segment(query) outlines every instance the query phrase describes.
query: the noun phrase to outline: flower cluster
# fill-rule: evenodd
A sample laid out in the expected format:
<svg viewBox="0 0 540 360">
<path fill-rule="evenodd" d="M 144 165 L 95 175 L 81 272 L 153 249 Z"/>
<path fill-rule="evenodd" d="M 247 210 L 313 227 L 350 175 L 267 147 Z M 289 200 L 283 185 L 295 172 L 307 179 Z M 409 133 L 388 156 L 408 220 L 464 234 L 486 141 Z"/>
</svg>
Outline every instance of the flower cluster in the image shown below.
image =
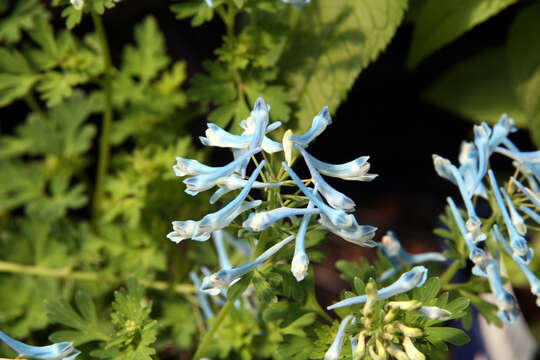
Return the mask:
<svg viewBox="0 0 540 360">
<path fill-rule="evenodd" d="M 298 136 L 286 130 L 281 143 L 268 138 L 267 134 L 281 126 L 279 122 L 269 123 L 269 107 L 262 98 L 258 98 L 250 115 L 241 125 L 245 131 L 239 135 L 233 134 L 210 122 L 204 136 L 199 139 L 204 145 L 231 149 L 234 159 L 226 165 L 219 167 L 207 166 L 195 160 L 178 157 L 173 169 L 177 177 L 190 176 L 183 180 L 188 194 L 195 196 L 200 192 L 218 187 L 210 200 L 212 204 L 231 191 L 240 190 L 236 196 L 222 208 L 197 220 L 173 221 L 173 231 L 166 236 L 172 241 L 178 243 L 186 239 L 205 242 L 213 236 L 220 261 L 221 270 L 205 276 L 200 283 L 200 291 L 214 295 L 227 294 L 223 290 L 251 270 L 260 266 L 290 241 L 296 240 L 291 270 L 297 281 L 302 281 L 308 273 L 309 259 L 306 253 L 305 239 L 313 216 L 318 216 L 319 224 L 313 224 L 311 228 L 322 226 L 345 240 L 363 246 L 372 247 L 377 245 L 373 240 L 376 227 L 358 224 L 352 212 L 355 207 L 354 201 L 328 184 L 322 175 L 357 181 L 372 181 L 377 175 L 367 173 L 370 167 L 367 155 L 346 163 L 335 165 L 318 160 L 304 149 L 333 122 L 326 106 L 314 117 L 311 127 L 305 134 Z M 232 267 L 225 254 L 221 238 L 233 236 L 225 230 L 235 221 L 244 234 L 260 232 L 285 219 L 291 224 L 299 223 L 297 231 L 271 246 L 267 249 L 258 249 L 261 255 L 238 267 Z M 246 218 L 242 214 L 264 204 L 262 200 L 247 199 L 254 187 L 278 198 L 277 202 L 265 201 L 266 210 L 250 213 Z M 295 148 L 306 163 L 311 175 L 310 179 L 303 180 L 291 169 Z M 286 186 L 296 186 L 303 195 L 282 195 L 280 189 Z M 274 159 L 266 160 L 268 156 L 275 156 L 283 152 L 280 170 L 273 169 Z M 249 244 L 237 239 L 230 239 L 247 252 L 254 253 Z M 251 160 L 255 161 L 256 167 L 249 176 L 246 175 Z M 255 157 L 261 153 L 263 158 L 259 163 Z M 192 278 L 197 285 L 198 278 L 195 273 Z M 279 204 L 276 209 L 270 204 Z M 260 175 L 262 182 L 256 181 Z M 256 238 L 251 245 L 256 246 Z M 243 221 L 236 221 L 242 217 Z"/>
<path fill-rule="evenodd" d="M 540 152 L 521 152 L 507 136 L 515 131 L 513 119 L 503 115 L 497 124 L 492 128 L 484 123 L 474 127 L 474 142 L 463 142 L 459 158 L 459 169 L 448 160 L 433 154 L 434 167 L 439 175 L 457 185 L 466 210 L 467 220 L 465 221 L 452 198 L 446 198 L 452 213 L 469 251 L 469 258 L 474 264 L 472 271 L 474 275 L 488 278 L 499 309 L 498 317 L 506 323 L 513 323 L 519 313 L 516 301 L 512 295 L 504 289 L 500 271 L 500 261 L 497 254 L 490 253 L 482 248 L 481 244 L 489 239 L 486 233 L 490 234 L 493 241 L 509 255 L 525 275 L 530 283 L 532 293 L 538 297 L 537 303 L 540 307 L 540 283 L 537 277 L 529 270 L 528 265 L 533 257 L 533 250 L 529 248 L 526 238 L 527 228 L 523 214 L 538 223 L 540 217 L 537 212 L 540 208 L 538 198 L 540 175 Z M 489 159 L 495 153 L 499 153 L 513 160 L 516 167 L 516 174 L 521 174 L 523 179 L 527 180 L 530 188 L 525 187 L 522 183 L 513 177 L 509 181 L 507 189 L 499 186 L 493 172 L 489 167 Z M 492 207 L 492 221 L 483 220 L 477 215 L 473 200 L 474 197 L 487 199 Z M 514 184 L 526 196 L 519 196 L 516 191 L 514 199 L 510 196 L 515 189 Z M 504 237 L 499 228 L 506 228 L 508 240 Z M 489 178 L 490 191 L 483 181 L 485 177 Z M 518 204 L 522 214 L 517 210 L 515 204 Z M 499 214 L 503 216 L 499 222 Z"/>
<path fill-rule="evenodd" d="M 419 300 L 406 300 L 385 302 L 381 301 L 410 291 L 425 284 L 428 272 L 424 266 L 417 266 L 402 275 L 399 279 L 390 285 L 377 291 L 374 280 L 370 280 L 365 287 L 366 294 L 345 299 L 327 308 L 331 310 L 360 304 L 364 304 L 363 308 L 344 317 L 341 322 L 333 342 L 325 354 L 324 360 L 337 360 L 341 355 L 346 330 L 349 326 L 352 359 L 362 359 L 366 355 L 373 359 L 385 359 L 389 354 L 397 359 L 425 359 L 424 355 L 415 346 L 413 340 L 427 336 L 420 326 L 421 322 L 410 322 L 414 317 L 407 313 L 412 312 L 418 314 L 417 318 L 425 318 L 440 321 L 446 321 L 452 316 L 451 312 L 436 306 L 424 306 Z"/>
<path fill-rule="evenodd" d="M 72 342 L 61 342 L 46 346 L 32 346 L 18 341 L 10 337 L 1 331 L 0 332 L 0 340 L 17 353 L 19 358 L 35 359 L 48 360 L 52 359 L 57 360 L 74 360 L 80 353 L 80 351 L 74 348 Z"/>
</svg>

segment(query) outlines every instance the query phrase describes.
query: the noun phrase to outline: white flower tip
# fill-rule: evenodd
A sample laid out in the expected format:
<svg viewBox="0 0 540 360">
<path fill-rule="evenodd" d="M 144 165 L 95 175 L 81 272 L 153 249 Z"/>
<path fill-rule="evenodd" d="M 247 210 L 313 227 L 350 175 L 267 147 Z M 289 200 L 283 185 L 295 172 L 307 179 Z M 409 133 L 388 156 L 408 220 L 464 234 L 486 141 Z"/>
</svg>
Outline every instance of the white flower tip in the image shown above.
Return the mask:
<svg viewBox="0 0 540 360">
<path fill-rule="evenodd" d="M 339 354 L 334 349 L 330 349 L 325 353 L 324 360 L 338 360 L 339 356 Z"/>
<path fill-rule="evenodd" d="M 293 146 L 294 144 L 290 137 L 293 133 L 292 130 L 288 129 L 285 133 L 282 140 L 283 148 L 285 159 L 288 165 L 291 166 L 292 164 L 292 158 Z"/>
<path fill-rule="evenodd" d="M 399 252 L 401 248 L 401 245 L 399 241 L 395 235 L 392 231 L 388 231 L 387 234 L 382 237 L 382 245 L 388 253 L 392 256 L 396 256 Z"/>
<path fill-rule="evenodd" d="M 303 251 L 302 253 L 298 253 L 294 255 L 291 265 L 291 271 L 298 282 L 301 281 L 305 278 L 308 273 L 309 262 L 309 258 L 307 256 Z"/>
<path fill-rule="evenodd" d="M 437 307 L 433 306 L 423 306 L 419 309 L 415 311 L 421 314 L 421 315 L 430 319 L 443 321 L 448 320 L 451 318 L 452 314 L 450 311 Z"/>
<path fill-rule="evenodd" d="M 84 0 L 70 0 L 71 3 L 76 10 L 82 10 L 84 6 Z"/>
</svg>

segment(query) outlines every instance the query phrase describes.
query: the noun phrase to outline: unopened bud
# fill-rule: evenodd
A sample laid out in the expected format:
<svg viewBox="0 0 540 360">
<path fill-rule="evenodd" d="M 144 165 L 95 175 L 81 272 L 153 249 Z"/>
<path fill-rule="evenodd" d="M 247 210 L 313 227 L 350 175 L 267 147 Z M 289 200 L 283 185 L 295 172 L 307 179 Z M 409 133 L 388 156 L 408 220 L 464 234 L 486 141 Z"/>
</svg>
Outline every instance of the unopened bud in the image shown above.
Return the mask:
<svg viewBox="0 0 540 360">
<path fill-rule="evenodd" d="M 407 354 L 403 351 L 399 349 L 396 346 L 392 345 L 391 345 L 386 348 L 386 351 L 396 359 L 399 360 L 409 360 L 409 358 Z"/>
<path fill-rule="evenodd" d="M 415 310 L 421 307 L 421 302 L 417 300 L 411 300 L 407 301 L 392 301 L 387 303 L 385 307 L 393 308 L 397 308 L 405 311 L 414 310 Z"/>
<path fill-rule="evenodd" d="M 417 328 L 409 327 L 405 325 L 400 323 L 398 326 L 399 329 L 405 336 L 410 337 L 419 337 L 423 335 L 423 333 L 421 329 Z"/>
<path fill-rule="evenodd" d="M 410 360 L 425 360 L 425 355 L 418 350 L 414 345 L 412 341 L 409 337 L 406 336 L 403 342 L 403 346 Z"/>
<path fill-rule="evenodd" d="M 359 360 L 364 356 L 366 347 L 365 334 L 364 330 L 358 334 L 357 345 L 353 355 L 353 360 Z"/>
</svg>

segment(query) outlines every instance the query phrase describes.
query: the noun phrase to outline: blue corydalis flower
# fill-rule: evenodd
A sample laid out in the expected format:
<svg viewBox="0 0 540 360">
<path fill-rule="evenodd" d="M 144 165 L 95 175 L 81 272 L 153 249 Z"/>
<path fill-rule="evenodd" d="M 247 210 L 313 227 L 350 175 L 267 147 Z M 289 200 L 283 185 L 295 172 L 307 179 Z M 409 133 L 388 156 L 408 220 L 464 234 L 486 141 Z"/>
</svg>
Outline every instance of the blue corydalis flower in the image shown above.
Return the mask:
<svg viewBox="0 0 540 360">
<path fill-rule="evenodd" d="M 392 276 L 405 266 L 418 264 L 430 261 L 441 262 L 446 261 L 446 258 L 440 253 L 434 252 L 430 252 L 418 254 L 411 254 L 403 250 L 400 242 L 392 231 L 388 231 L 386 235 L 382 237 L 382 241 L 379 246 L 384 255 L 389 259 L 392 265 L 392 268 L 386 271 L 380 276 L 379 281 L 384 281 Z"/>
<path fill-rule="evenodd" d="M 530 218 L 538 224 L 540 225 L 540 214 L 537 213 L 531 209 L 525 206 L 520 206 L 520 210 L 530 217 Z"/>
<path fill-rule="evenodd" d="M 186 221 L 175 221 L 172 223 L 173 227 L 173 231 L 166 236 L 172 241 L 178 243 L 183 240 L 190 238 L 197 241 L 205 241 L 209 239 L 211 233 L 226 227 L 239 215 L 243 212 L 252 208 L 259 206 L 262 202 L 258 200 L 242 203 L 249 193 L 251 186 L 255 181 L 265 163 L 264 159 L 251 175 L 246 185 L 236 198 L 224 207 L 216 212 L 206 215 L 199 221 L 188 220 Z"/>
<path fill-rule="evenodd" d="M 31 346 L 16 340 L 10 337 L 0 330 L 0 340 L 4 342 L 4 343 L 18 354 L 18 358 L 22 358 L 46 360 L 74 360 L 81 352 L 74 348 L 72 342 L 61 342 L 46 346 Z"/>
<path fill-rule="evenodd" d="M 489 142 L 491 133 L 491 129 L 485 122 L 480 125 L 474 125 L 474 134 L 475 138 L 474 141 L 478 154 L 478 169 L 477 176 L 473 184 L 471 191 L 472 194 L 480 184 L 487 171 L 489 155 L 490 155 L 490 146 Z"/>
<path fill-rule="evenodd" d="M 215 296 L 220 293 L 222 289 L 226 288 L 235 280 L 249 272 L 257 266 L 263 263 L 272 256 L 284 246 L 291 241 L 295 237 L 291 235 L 285 239 L 274 245 L 261 254 L 258 258 L 250 262 L 235 268 L 229 269 L 223 269 L 209 276 L 207 276 L 202 280 L 201 290 Z"/>
<path fill-rule="evenodd" d="M 338 228 L 351 226 L 353 224 L 354 216 L 346 213 L 342 210 L 338 209 L 334 209 L 326 204 L 306 187 L 298 176 L 286 163 L 287 162 L 282 162 L 282 166 L 284 167 L 300 190 L 304 193 L 315 206 L 320 209 L 322 213 L 326 216 L 333 225 Z"/>
<path fill-rule="evenodd" d="M 198 137 L 203 145 L 208 146 L 237 149 L 247 149 L 252 141 L 254 135 L 234 135 L 221 128 L 217 125 L 212 123 L 208 123 L 208 128 L 205 133 L 206 137 Z M 265 136 L 264 137 L 261 144 L 262 150 L 268 153 L 275 153 L 283 150 L 283 147 L 281 143 L 274 141 Z"/>
<path fill-rule="evenodd" d="M 312 123 L 310 130 L 303 135 L 299 136 L 292 135 L 288 138 L 292 141 L 301 145 L 306 146 L 326 129 L 326 127 L 332 123 L 332 121 L 327 105 L 321 111 L 321 112 L 314 117 Z"/>
<path fill-rule="evenodd" d="M 213 240 L 218 256 L 219 263 L 221 268 L 225 269 L 229 269 L 232 268 L 229 258 L 226 251 L 224 241 L 223 243 L 224 231 L 222 230 L 218 230 L 214 232 L 213 231 L 212 236 Z"/>
<path fill-rule="evenodd" d="M 305 251 L 305 239 L 308 226 L 311 218 L 311 214 L 305 214 L 302 219 L 296 236 L 295 243 L 295 249 L 293 258 L 291 264 L 291 271 L 296 279 L 298 281 L 302 281 L 308 273 L 309 259 Z M 314 209 L 314 204 L 310 201 L 308 204 L 307 209 Z M 317 187 L 315 186 L 313 193 L 317 193 Z"/>
<path fill-rule="evenodd" d="M 528 181 L 531 188 L 536 192 L 540 192 L 540 187 L 534 178 L 540 181 L 540 164 L 533 164 L 526 162 L 519 162 L 519 170 L 524 174 Z M 511 152 L 516 153 L 520 153 L 520 151 L 513 143 L 510 139 L 505 139 L 503 142 L 504 146 L 508 148 Z"/>
<path fill-rule="evenodd" d="M 192 175 L 209 174 L 219 170 L 219 167 L 215 167 L 209 166 L 202 164 L 196 160 L 192 159 L 188 159 L 180 157 L 176 157 L 177 164 L 173 166 L 173 170 L 176 176 L 181 177 L 188 175 Z"/>
<path fill-rule="evenodd" d="M 280 208 L 274 209 L 267 211 L 256 213 L 251 213 L 242 225 L 246 230 L 254 232 L 259 232 L 264 230 L 277 221 L 287 217 L 311 214 L 309 215 L 318 214 L 322 211 L 321 210 L 312 208 L 311 209 L 307 208 L 306 209 L 292 208 L 282 207 Z"/>
<path fill-rule="evenodd" d="M 493 130 L 491 136 L 489 140 L 489 146 L 491 151 L 502 143 L 507 140 L 507 136 L 511 133 L 516 132 L 517 130 L 514 125 L 514 118 L 509 118 L 507 114 L 503 114 L 500 118 L 498 122 L 494 125 Z"/>
<path fill-rule="evenodd" d="M 311 175 L 313 181 L 317 187 L 320 194 L 327 200 L 328 204 L 334 208 L 338 208 L 344 210 L 350 210 L 354 209 L 355 205 L 354 201 L 342 193 L 336 190 L 327 183 L 324 179 L 319 173 L 312 162 L 310 157 L 304 149 L 300 145 L 296 144 L 296 148 L 300 151 L 307 165 Z"/>
<path fill-rule="evenodd" d="M 346 180 L 357 181 L 372 181 L 379 175 L 373 174 L 369 174 L 370 165 L 367 161 L 369 160 L 369 156 L 363 156 L 349 162 L 342 164 L 330 164 L 317 159 L 305 151 L 305 157 L 309 158 L 309 159 L 312 164 L 321 174 Z"/>
<path fill-rule="evenodd" d="M 359 225 L 353 215 L 348 215 L 352 217 L 352 224 L 348 226 L 344 227 L 339 227 L 334 224 L 325 214 L 321 214 L 319 222 L 327 229 L 331 232 L 345 240 L 360 246 L 367 247 L 376 247 L 377 243 L 371 239 L 373 239 L 377 228 L 369 225 Z"/>
<path fill-rule="evenodd" d="M 389 298 L 395 295 L 410 291 L 414 288 L 422 286 L 426 282 L 428 271 L 424 266 L 415 266 L 413 269 L 401 275 L 399 279 L 390 285 L 378 291 L 378 299 L 384 299 Z M 367 301 L 368 297 L 367 295 L 358 296 L 349 298 L 327 307 L 327 310 L 331 310 L 357 304 L 364 303 Z"/>
<path fill-rule="evenodd" d="M 521 235 L 525 235 L 527 232 L 527 228 L 523 219 L 520 214 L 516 210 L 512 200 L 504 188 L 501 187 L 500 190 L 505 200 L 508 209 L 510 213 L 511 220 L 517 232 Z"/>
<path fill-rule="evenodd" d="M 474 183 L 477 177 L 478 165 L 478 153 L 473 143 L 469 142 L 463 141 L 461 145 L 459 157 L 459 162 L 460 164 L 459 171 L 463 178 L 465 185 L 468 194 L 471 194 Z M 475 191 L 474 194 L 482 197 L 487 199 L 487 193 L 484 184 L 480 184 Z"/>
<path fill-rule="evenodd" d="M 247 185 L 248 181 L 235 174 L 231 174 L 233 175 L 225 177 L 219 179 L 215 184 L 220 188 L 210 197 L 210 204 L 214 204 L 220 197 L 229 192 L 235 190 L 242 189 Z M 261 188 L 268 189 L 277 187 L 281 187 L 282 183 L 267 183 L 255 181 L 251 187 L 254 188 Z"/>
<path fill-rule="evenodd" d="M 330 347 L 325 354 L 324 360 L 338 360 L 342 350 L 346 327 L 350 321 L 354 319 L 354 315 L 347 315 L 341 322 L 335 337 Z"/>
<path fill-rule="evenodd" d="M 503 200 L 496 180 L 492 171 L 490 169 L 488 173 L 491 184 L 496 201 L 497 205 L 500 210 L 507 228 L 508 234 L 510 238 L 510 244 L 513 250 L 518 256 L 522 258 L 527 265 L 531 260 L 533 256 L 533 250 L 528 247 L 526 239 L 518 233 L 513 223 L 506 207 Z"/>
<path fill-rule="evenodd" d="M 282 0 L 282 2 L 291 4 L 297 9 L 299 9 L 310 3 L 311 0 Z"/>
<path fill-rule="evenodd" d="M 537 209 L 540 209 L 540 199 L 533 191 L 526 187 L 517 180 L 511 176 L 511 180 L 517 185 L 521 192 L 523 192 L 529 199 Z"/>
<path fill-rule="evenodd" d="M 489 258 L 486 263 L 485 270 L 488 275 L 489 282 L 493 293 L 495 296 L 499 310 L 498 313 L 498 317 L 506 323 L 511 324 L 513 323 L 519 314 L 519 310 L 513 296 L 504 289 L 499 269 L 499 263 L 495 260 Z"/>
<path fill-rule="evenodd" d="M 215 186 L 218 180 L 224 177 L 230 176 L 235 171 L 245 162 L 249 160 L 250 157 L 260 151 L 260 148 L 255 148 L 249 150 L 225 166 L 219 167 L 216 171 L 209 173 L 205 173 L 184 179 L 183 183 L 187 186 L 185 192 L 194 196 L 198 194 L 199 192 L 207 190 Z"/>
<path fill-rule="evenodd" d="M 494 225 L 491 231 L 492 237 L 498 241 L 503 247 L 507 253 L 513 260 L 515 264 L 519 267 L 521 271 L 527 279 L 530 285 L 531 293 L 537 297 L 536 303 L 540 308 L 540 281 L 532 271 L 528 267 L 523 261 L 520 257 L 515 255 L 500 231 L 497 225 Z"/>
<path fill-rule="evenodd" d="M 196 295 L 200 305 L 203 312 L 203 316 L 207 319 L 211 319 L 214 315 L 210 305 L 207 298 L 207 294 L 201 291 L 200 288 L 201 284 L 199 279 L 195 272 L 191 271 L 189 274 L 191 280 L 193 284 L 198 290 Z"/>
</svg>

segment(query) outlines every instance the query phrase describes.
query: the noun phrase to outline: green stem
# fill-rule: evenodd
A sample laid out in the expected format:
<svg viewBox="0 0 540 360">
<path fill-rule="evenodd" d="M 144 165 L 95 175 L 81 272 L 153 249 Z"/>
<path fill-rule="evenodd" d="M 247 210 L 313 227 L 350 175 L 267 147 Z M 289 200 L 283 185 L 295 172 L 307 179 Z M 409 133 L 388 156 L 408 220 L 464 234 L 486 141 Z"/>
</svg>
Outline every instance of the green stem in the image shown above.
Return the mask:
<svg viewBox="0 0 540 360">
<path fill-rule="evenodd" d="M 448 284 L 455 274 L 461 267 L 460 261 L 456 260 L 447 268 L 447 269 L 440 278 L 441 284 L 443 287 L 447 284 Z"/>
<path fill-rule="evenodd" d="M 205 353 L 213 338 L 215 334 L 221 325 L 223 321 L 227 316 L 234 305 L 234 302 L 230 301 L 227 301 L 220 311 L 215 319 L 213 320 L 211 328 L 208 331 L 204 336 L 197 349 L 194 356 L 193 355 L 193 360 L 200 360 Z"/>
<path fill-rule="evenodd" d="M 92 217 L 95 224 L 99 218 L 104 189 L 104 182 L 108 167 L 110 148 L 110 130 L 113 118 L 112 92 L 111 77 L 112 65 L 109 47 L 106 35 L 101 17 L 96 13 L 92 11 L 92 17 L 99 40 L 102 52 L 104 64 L 104 81 L 103 86 L 105 101 L 105 107 L 103 116 L 101 134 L 99 142 L 99 153 L 93 201 Z"/>
<path fill-rule="evenodd" d="M 26 265 L 10 262 L 0 261 L 0 272 L 18 274 L 32 275 L 37 276 L 85 281 L 91 281 L 110 282 L 117 283 L 122 282 L 122 280 L 111 276 L 107 277 L 93 272 L 73 271 L 68 267 L 52 269 L 33 265 Z M 143 285 L 151 289 L 162 291 L 166 291 L 171 290 L 180 294 L 191 294 L 196 292 L 195 286 L 188 284 L 177 284 L 173 286 L 166 282 L 162 281 L 151 281 L 142 279 L 138 281 Z"/>
</svg>

